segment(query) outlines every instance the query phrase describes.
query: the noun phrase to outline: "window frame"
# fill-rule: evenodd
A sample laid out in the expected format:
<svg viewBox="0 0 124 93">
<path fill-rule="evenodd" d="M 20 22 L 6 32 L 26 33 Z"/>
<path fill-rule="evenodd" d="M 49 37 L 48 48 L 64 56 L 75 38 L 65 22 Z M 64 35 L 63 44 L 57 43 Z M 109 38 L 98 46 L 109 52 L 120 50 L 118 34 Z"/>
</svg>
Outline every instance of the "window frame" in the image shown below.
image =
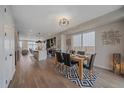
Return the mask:
<svg viewBox="0 0 124 93">
<path fill-rule="evenodd" d="M 92 30 L 93 31 L 86 31 L 81 33 L 75 34 L 71 37 L 74 39 L 73 37 L 73 36 L 78 35 L 80 34 L 81 36 L 81 46 L 77 46 L 82 48 L 86 46 L 83 45 L 83 34 L 87 33 L 94 32 L 94 38 L 95 36 L 94 42 L 94 46 L 95 44 L 94 49 L 95 47 L 94 52 L 96 52 L 96 31 Z M 76 48 L 73 43 L 74 43 L 74 41 L 73 39 L 72 47 L 75 48 Z M 90 47 L 90 46 L 89 45 L 89 47 Z"/>
<path fill-rule="evenodd" d="M 84 46 L 83 43 L 83 34 L 94 32 L 95 37 L 94 42 L 95 40 L 94 45 L 95 47 L 96 45 L 96 35 L 95 31 L 89 31 L 87 32 L 83 32 L 82 35 L 82 39 L 81 37 L 82 41 L 82 48 Z"/>
</svg>

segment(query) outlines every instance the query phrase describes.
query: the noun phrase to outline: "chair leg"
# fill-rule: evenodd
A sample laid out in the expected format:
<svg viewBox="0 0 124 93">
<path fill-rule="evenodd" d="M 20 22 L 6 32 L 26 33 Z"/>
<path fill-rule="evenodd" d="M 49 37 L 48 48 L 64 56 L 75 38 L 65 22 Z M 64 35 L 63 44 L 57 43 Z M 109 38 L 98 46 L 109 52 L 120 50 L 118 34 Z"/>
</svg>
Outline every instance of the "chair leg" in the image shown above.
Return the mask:
<svg viewBox="0 0 124 93">
<path fill-rule="evenodd" d="M 61 64 L 59 62 L 58 71 L 61 72 Z"/>
<path fill-rule="evenodd" d="M 56 65 L 56 69 L 58 70 L 59 64 L 58 62 Z"/>
<path fill-rule="evenodd" d="M 89 73 L 90 79 L 92 79 L 93 71 L 93 69 L 92 69 L 88 71 L 90 72 Z"/>
<path fill-rule="evenodd" d="M 72 75 L 71 72 L 73 68 L 74 67 L 69 67 L 69 80 L 71 75 Z"/>
<path fill-rule="evenodd" d="M 61 71 L 62 75 L 64 72 L 64 64 L 62 64 Z"/>
<path fill-rule="evenodd" d="M 65 77 L 66 74 L 66 65 L 64 65 L 63 68 L 63 73 Z"/>
<path fill-rule="evenodd" d="M 62 73 L 62 64 L 60 64 L 60 73 Z"/>
<path fill-rule="evenodd" d="M 70 79 L 69 75 L 71 71 L 71 67 L 68 67 L 68 75 L 67 73 L 68 77 L 67 75 L 68 79 Z"/>
<path fill-rule="evenodd" d="M 68 79 L 68 67 L 66 65 L 66 76 Z"/>
<path fill-rule="evenodd" d="M 58 62 L 56 65 L 56 68 L 58 68 L 59 64 Z"/>
<path fill-rule="evenodd" d="M 69 78 L 69 75 L 70 67 L 66 66 L 66 77 Z"/>
<path fill-rule="evenodd" d="M 59 62 L 58 66 L 58 70 L 61 74 L 61 64 Z"/>
</svg>

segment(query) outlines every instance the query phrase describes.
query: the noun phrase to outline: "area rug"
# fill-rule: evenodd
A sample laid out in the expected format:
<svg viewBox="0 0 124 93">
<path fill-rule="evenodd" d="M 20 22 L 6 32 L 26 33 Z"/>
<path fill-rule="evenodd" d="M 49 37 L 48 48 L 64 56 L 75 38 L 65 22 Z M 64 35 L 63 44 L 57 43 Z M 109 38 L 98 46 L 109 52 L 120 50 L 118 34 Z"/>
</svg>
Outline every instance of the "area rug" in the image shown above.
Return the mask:
<svg viewBox="0 0 124 93">
<path fill-rule="evenodd" d="M 69 78 L 68 79 L 75 83 L 77 85 L 81 87 L 93 87 L 93 85 L 94 85 L 98 75 L 98 73 L 94 72 L 94 74 L 91 79 L 89 76 L 89 71 L 88 70 L 84 70 L 83 78 L 84 76 L 83 80 L 80 80 L 77 73 L 77 70 L 75 68 L 70 71 L 72 72 L 69 72 Z"/>
</svg>

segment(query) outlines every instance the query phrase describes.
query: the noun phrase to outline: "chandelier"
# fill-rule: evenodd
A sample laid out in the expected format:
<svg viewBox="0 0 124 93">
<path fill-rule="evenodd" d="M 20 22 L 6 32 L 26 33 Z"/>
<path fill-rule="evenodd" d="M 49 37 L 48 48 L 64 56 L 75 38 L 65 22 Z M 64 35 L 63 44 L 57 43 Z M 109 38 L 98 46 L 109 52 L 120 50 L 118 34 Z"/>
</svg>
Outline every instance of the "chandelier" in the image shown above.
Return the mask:
<svg viewBox="0 0 124 93">
<path fill-rule="evenodd" d="M 61 17 L 63 18 L 60 18 L 59 22 L 59 26 L 65 26 L 69 25 L 69 19 L 65 18 L 66 17 Z"/>
</svg>

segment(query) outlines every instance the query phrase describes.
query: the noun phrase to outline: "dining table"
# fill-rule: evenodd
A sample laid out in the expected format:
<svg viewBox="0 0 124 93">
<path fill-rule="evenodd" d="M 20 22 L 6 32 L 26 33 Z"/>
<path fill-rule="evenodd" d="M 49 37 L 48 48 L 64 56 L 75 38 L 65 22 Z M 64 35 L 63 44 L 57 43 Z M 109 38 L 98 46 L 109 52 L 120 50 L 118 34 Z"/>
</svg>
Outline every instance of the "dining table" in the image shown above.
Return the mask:
<svg viewBox="0 0 124 93">
<path fill-rule="evenodd" d="M 78 70 L 77 68 L 78 75 L 80 80 L 83 80 L 83 72 L 84 74 L 83 69 L 83 65 L 86 60 L 88 61 L 89 59 L 89 57 L 85 55 L 82 56 L 78 55 L 71 55 L 71 60 L 75 60 L 74 61 L 78 62 L 79 66 L 78 64 Z"/>
</svg>

